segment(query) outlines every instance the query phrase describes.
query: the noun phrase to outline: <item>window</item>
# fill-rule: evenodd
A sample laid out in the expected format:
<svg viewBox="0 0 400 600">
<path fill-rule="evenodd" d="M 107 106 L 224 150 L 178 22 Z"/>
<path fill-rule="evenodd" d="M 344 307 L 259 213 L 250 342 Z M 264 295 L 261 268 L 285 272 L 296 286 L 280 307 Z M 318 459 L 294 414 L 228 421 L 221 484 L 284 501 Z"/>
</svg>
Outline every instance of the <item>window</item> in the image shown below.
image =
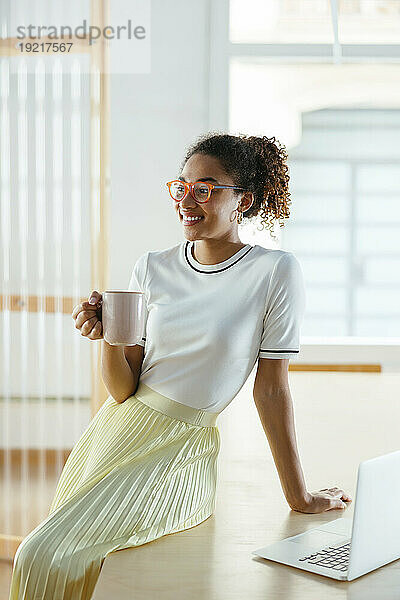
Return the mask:
<svg viewBox="0 0 400 600">
<path fill-rule="evenodd" d="M 227 129 L 234 134 L 241 133 L 274 136 L 285 145 L 289 153 L 291 214 L 283 229 L 276 225 L 277 243 L 264 232 L 248 223 L 241 228 L 241 241 L 292 250 L 301 261 L 307 285 L 307 305 L 302 335 L 306 338 L 352 337 L 369 338 L 400 338 L 400 217 L 400 165 L 397 142 L 400 125 L 400 3 L 395 0 L 250 0 L 245 6 L 238 0 L 224 0 L 213 8 L 212 17 L 222 31 L 225 18 L 228 40 L 221 39 L 221 35 L 212 37 L 210 95 L 210 129 Z"/>
</svg>

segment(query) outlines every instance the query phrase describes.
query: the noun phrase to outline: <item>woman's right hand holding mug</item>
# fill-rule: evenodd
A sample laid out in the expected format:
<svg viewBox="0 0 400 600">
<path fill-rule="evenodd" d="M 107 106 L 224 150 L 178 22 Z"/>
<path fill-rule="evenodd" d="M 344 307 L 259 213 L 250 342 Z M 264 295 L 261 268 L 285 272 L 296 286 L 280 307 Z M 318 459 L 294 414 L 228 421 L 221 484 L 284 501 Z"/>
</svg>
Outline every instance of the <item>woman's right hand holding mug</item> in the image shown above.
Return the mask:
<svg viewBox="0 0 400 600">
<path fill-rule="evenodd" d="M 81 331 L 81 335 L 87 337 L 92 340 L 103 339 L 102 312 L 102 294 L 94 290 L 89 297 L 89 301 L 85 301 L 75 306 L 72 313 L 72 316 L 75 320 L 75 327 Z"/>
</svg>

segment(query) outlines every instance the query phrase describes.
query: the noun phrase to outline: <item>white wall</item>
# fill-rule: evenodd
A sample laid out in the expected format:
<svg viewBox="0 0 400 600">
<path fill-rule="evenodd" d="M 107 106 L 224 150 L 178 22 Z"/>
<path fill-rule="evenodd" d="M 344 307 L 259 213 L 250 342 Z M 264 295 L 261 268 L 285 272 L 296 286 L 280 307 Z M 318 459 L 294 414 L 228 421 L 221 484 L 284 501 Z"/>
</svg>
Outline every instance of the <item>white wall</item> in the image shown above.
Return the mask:
<svg viewBox="0 0 400 600">
<path fill-rule="evenodd" d="M 175 0 L 171 2 L 153 0 L 151 6 L 151 74 L 123 75 L 111 75 L 111 169 L 112 185 L 110 259 L 110 286 L 122 288 L 128 286 L 131 270 L 138 256 L 147 250 L 164 249 L 184 239 L 182 227 L 175 214 L 165 183 L 178 175 L 178 170 L 186 148 L 199 135 L 208 130 L 208 36 L 209 0 Z"/>
</svg>

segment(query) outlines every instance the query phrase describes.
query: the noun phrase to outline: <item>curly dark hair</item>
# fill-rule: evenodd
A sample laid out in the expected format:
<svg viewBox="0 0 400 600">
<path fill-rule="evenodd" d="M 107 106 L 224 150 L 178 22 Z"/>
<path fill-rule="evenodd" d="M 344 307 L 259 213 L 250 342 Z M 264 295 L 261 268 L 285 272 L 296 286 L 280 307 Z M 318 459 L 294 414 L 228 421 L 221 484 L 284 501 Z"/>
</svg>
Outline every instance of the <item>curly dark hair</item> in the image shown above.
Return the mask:
<svg viewBox="0 0 400 600">
<path fill-rule="evenodd" d="M 290 193 L 288 187 L 290 177 L 288 173 L 289 169 L 286 163 L 288 156 L 284 146 L 274 137 L 270 138 L 263 136 L 230 135 L 225 133 L 209 132 L 199 137 L 188 149 L 181 166 L 181 171 L 189 158 L 194 154 L 199 153 L 212 156 L 218 159 L 226 173 L 232 177 L 234 184 L 254 194 L 254 200 L 252 205 L 243 216 L 249 221 L 261 216 L 261 230 L 268 228 L 274 239 L 273 229 L 275 220 L 289 217 Z M 279 224 L 282 228 L 285 224 L 280 219 Z"/>
</svg>

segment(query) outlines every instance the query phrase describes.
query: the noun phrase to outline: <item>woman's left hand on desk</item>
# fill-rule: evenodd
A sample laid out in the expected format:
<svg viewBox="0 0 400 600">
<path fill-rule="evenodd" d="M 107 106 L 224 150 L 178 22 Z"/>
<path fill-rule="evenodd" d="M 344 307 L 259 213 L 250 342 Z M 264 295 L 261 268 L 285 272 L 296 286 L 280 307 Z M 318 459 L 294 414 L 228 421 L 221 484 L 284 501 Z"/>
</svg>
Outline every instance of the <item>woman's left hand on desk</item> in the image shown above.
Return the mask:
<svg viewBox="0 0 400 600">
<path fill-rule="evenodd" d="M 344 490 L 337 487 L 325 488 L 315 492 L 310 492 L 305 502 L 301 507 L 292 509 L 300 512 L 309 513 L 319 513 L 335 509 L 345 509 L 347 506 L 346 502 L 352 502 L 351 498 Z"/>
</svg>

